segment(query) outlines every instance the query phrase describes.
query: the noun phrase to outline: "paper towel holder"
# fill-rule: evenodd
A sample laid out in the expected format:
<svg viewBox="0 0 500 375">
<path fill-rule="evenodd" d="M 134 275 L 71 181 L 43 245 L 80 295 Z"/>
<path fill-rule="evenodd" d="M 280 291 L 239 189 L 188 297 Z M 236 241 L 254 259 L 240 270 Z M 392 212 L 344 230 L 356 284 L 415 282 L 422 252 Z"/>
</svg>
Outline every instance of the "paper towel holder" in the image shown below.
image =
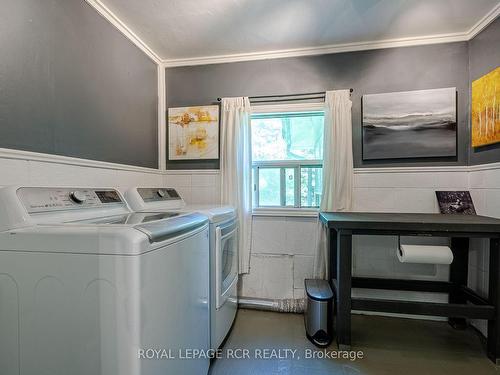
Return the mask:
<svg viewBox="0 0 500 375">
<path fill-rule="evenodd" d="M 405 260 L 405 261 L 401 259 L 407 256 L 406 252 L 405 247 L 414 247 L 414 245 L 402 245 L 400 236 L 398 234 L 398 246 L 396 254 L 399 259 L 401 263 L 423 263 L 442 264 L 446 264 L 448 265 L 452 263 L 454 258 L 452 250 L 447 246 L 422 245 L 418 245 L 415 247 L 418 247 L 427 249 L 427 251 L 433 250 L 438 251 L 443 251 L 444 247 L 450 255 L 449 257 L 446 257 L 445 261 L 441 260 L 438 262 L 428 262 L 430 261 L 420 259 L 419 261 L 415 260 L 411 261 Z"/>
</svg>

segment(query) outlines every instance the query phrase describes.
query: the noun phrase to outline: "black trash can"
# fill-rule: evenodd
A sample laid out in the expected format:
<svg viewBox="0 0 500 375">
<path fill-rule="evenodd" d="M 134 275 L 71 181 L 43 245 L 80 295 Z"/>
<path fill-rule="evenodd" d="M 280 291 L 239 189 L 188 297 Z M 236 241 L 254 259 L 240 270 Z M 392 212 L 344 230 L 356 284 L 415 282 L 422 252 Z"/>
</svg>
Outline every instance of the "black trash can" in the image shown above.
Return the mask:
<svg viewBox="0 0 500 375">
<path fill-rule="evenodd" d="M 333 334 L 333 310 L 334 306 L 333 293 L 327 280 L 316 279 L 305 279 L 306 303 L 304 318 L 307 338 L 314 344 L 319 347 L 326 347 L 332 342 Z"/>
</svg>

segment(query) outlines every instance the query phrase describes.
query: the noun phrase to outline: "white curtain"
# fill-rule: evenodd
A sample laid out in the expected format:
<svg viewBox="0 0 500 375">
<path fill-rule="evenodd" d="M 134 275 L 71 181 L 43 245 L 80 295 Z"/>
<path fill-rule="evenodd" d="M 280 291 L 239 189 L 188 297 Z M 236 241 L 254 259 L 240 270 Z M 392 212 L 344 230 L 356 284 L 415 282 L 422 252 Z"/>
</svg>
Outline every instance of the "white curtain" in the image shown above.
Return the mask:
<svg viewBox="0 0 500 375">
<path fill-rule="evenodd" d="M 251 136 L 250 121 L 251 107 L 248 97 L 237 97 L 235 98 L 223 98 L 221 104 L 221 176 L 221 203 L 236 206 L 238 211 L 239 225 L 239 273 L 249 273 L 252 216 L 251 185 L 252 174 L 251 165 Z"/>
<path fill-rule="evenodd" d="M 322 196 L 320 207 L 320 211 L 350 211 L 352 207 L 353 169 L 352 138 L 351 102 L 349 90 L 338 90 L 336 91 L 327 91 L 325 97 L 324 139 L 323 144 L 323 173 Z M 328 249 L 326 248 L 328 232 L 319 221 L 317 227 L 317 240 L 314 267 L 314 273 L 316 278 L 325 278 L 327 274 Z"/>
</svg>

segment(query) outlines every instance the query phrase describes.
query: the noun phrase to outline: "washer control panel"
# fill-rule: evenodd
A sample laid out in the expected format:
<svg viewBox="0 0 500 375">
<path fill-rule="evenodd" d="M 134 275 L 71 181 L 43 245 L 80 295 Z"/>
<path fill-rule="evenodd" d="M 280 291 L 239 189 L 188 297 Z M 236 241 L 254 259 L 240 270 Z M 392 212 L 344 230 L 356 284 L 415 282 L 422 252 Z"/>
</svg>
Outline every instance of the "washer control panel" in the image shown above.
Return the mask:
<svg viewBox="0 0 500 375">
<path fill-rule="evenodd" d="M 180 196 L 175 189 L 171 188 L 138 188 L 137 190 L 139 194 L 144 202 L 154 202 L 158 201 L 177 200 L 181 200 Z"/>
<path fill-rule="evenodd" d="M 85 192 L 76 190 L 77 191 L 72 191 L 69 195 L 70 199 L 74 202 L 80 204 L 84 203 L 87 199 L 87 195 Z"/>
<path fill-rule="evenodd" d="M 18 188 L 17 193 L 20 200 L 26 209 L 28 213 L 32 213 L 83 208 L 95 208 L 107 206 L 113 204 L 125 205 L 120 195 L 116 190 L 110 189 L 63 188 L 29 188 Z"/>
</svg>

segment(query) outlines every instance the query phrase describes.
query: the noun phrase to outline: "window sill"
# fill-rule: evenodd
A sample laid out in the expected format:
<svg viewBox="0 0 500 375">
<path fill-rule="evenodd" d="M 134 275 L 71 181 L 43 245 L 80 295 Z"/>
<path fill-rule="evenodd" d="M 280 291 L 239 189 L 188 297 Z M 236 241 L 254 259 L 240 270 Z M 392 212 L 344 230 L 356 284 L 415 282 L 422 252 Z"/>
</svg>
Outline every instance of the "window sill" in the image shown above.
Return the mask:
<svg viewBox="0 0 500 375">
<path fill-rule="evenodd" d="M 270 208 L 258 207 L 253 209 L 252 216 L 270 216 L 293 217 L 318 217 L 319 210 L 314 208 L 308 209 L 310 208 L 288 208 L 282 207 Z"/>
</svg>

